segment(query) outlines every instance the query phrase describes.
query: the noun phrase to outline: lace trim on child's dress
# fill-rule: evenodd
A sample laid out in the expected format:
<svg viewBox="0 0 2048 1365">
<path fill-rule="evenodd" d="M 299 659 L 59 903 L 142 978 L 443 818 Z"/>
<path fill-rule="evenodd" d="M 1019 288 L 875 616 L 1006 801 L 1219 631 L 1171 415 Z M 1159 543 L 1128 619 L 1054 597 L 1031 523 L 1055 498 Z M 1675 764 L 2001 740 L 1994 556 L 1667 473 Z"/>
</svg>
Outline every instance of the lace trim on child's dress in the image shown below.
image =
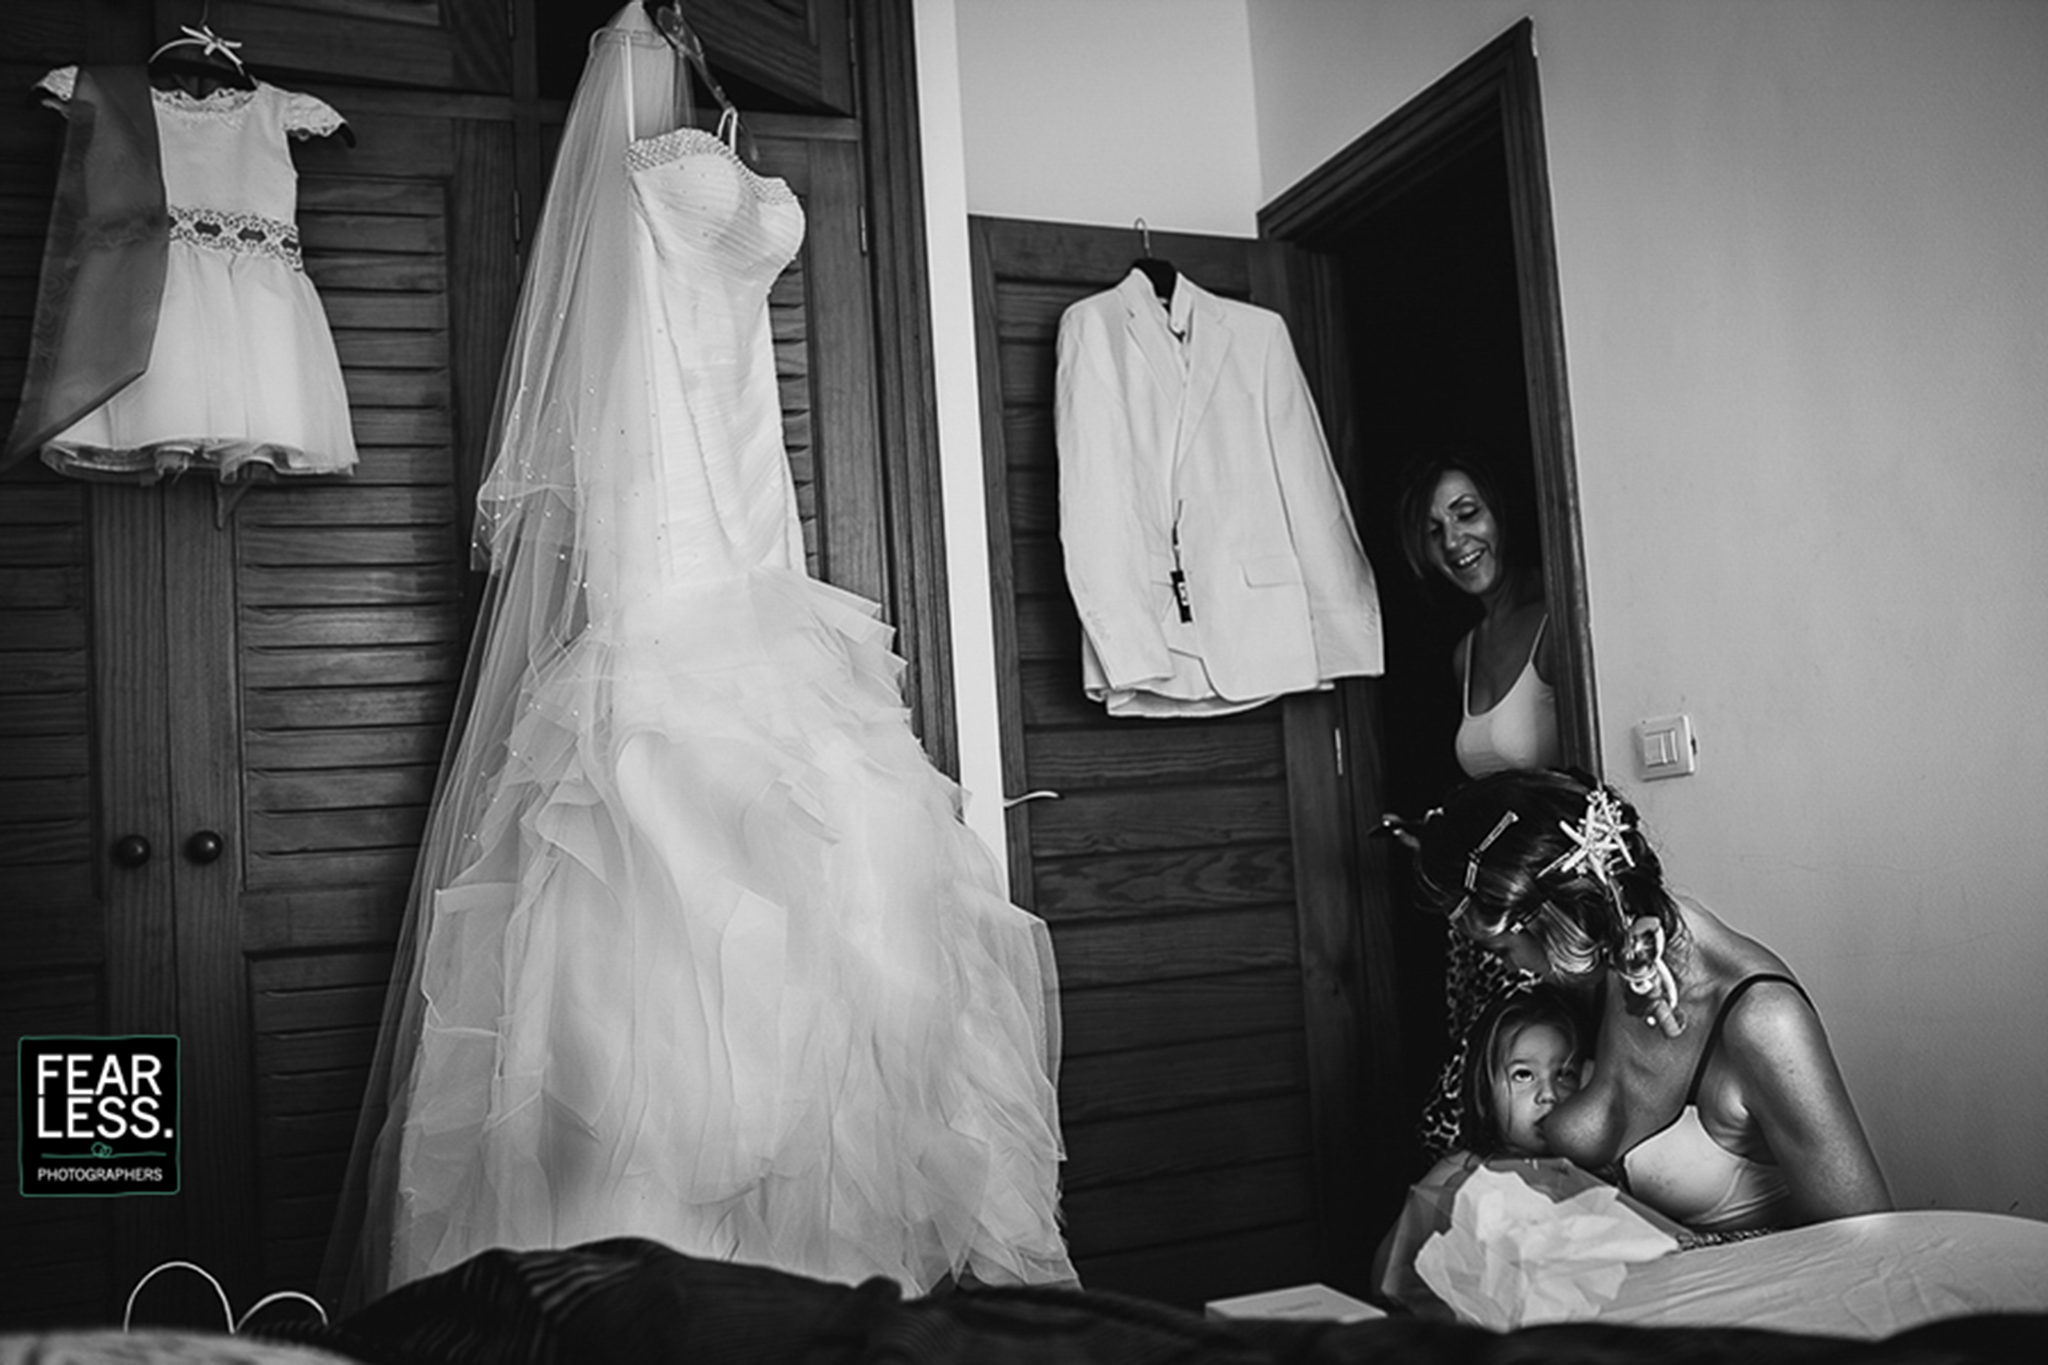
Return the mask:
<svg viewBox="0 0 2048 1365">
<path fill-rule="evenodd" d="M 217 121 L 224 121 L 237 118 L 247 109 L 257 94 L 257 89 L 232 86 L 220 86 L 202 97 L 181 89 L 167 89 L 152 87 L 152 94 L 158 107 L 172 111 L 181 116 Z"/>
<path fill-rule="evenodd" d="M 295 271 L 304 271 L 298 231 L 295 224 L 251 213 L 175 206 L 169 207 L 169 240 L 229 253 L 258 253 L 277 259 Z"/>
<path fill-rule="evenodd" d="M 319 98 L 299 91 L 283 91 L 284 103 L 282 122 L 286 132 L 296 138 L 326 137 L 334 134 L 346 124 L 346 119 L 335 109 Z"/>
<path fill-rule="evenodd" d="M 716 134 L 693 127 L 683 127 L 661 134 L 629 143 L 626 150 L 626 161 L 630 171 L 644 171 L 679 159 L 686 153 L 709 151 L 723 157 L 743 173 L 743 180 L 753 187 L 758 197 L 768 202 L 784 202 L 794 200 L 796 196 L 784 179 L 763 175 L 748 164 Z"/>
</svg>

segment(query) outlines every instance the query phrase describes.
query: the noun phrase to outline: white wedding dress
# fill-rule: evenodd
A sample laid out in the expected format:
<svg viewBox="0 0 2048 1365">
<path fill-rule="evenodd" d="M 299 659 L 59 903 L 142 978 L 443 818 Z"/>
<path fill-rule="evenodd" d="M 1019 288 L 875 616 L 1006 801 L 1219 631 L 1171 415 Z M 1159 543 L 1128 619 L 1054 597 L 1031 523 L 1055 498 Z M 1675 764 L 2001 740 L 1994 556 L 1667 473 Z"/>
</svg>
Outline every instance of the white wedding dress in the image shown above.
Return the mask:
<svg viewBox="0 0 2048 1365">
<path fill-rule="evenodd" d="M 532 377 L 501 396 L 509 429 L 558 423 L 574 472 L 538 469 L 554 446 L 500 459 L 482 494 L 501 551 L 576 560 L 576 581 L 532 596 L 568 595 L 571 627 L 521 671 L 501 751 L 457 758 L 479 772 L 445 881 L 416 888 L 418 1026 L 392 1079 L 388 1284 L 404 1283 L 492 1247 L 564 1246 L 620 1234 L 836 1280 L 891 1275 L 914 1293 L 963 1270 L 988 1282 L 1070 1282 L 1074 1275 L 1057 1222 L 1058 1132 L 1048 1014 L 1054 984 L 1044 924 L 1002 898 L 990 853 L 959 819 L 957 788 L 931 766 L 908 724 L 897 660 L 874 604 L 808 577 L 781 427 L 767 293 L 802 241 L 804 212 L 786 183 L 756 174 L 717 135 L 688 128 L 635 138 L 631 118 L 614 189 L 629 199 L 627 242 L 584 241 L 582 250 L 628 253 L 615 307 L 580 344 L 618 347 L 584 370 L 619 391 L 587 411 Z M 594 45 L 623 44 L 630 74 L 667 57 L 634 3 Z M 490 628 L 512 636 L 524 623 L 502 608 Z M 513 375 L 546 375 L 514 354 Z"/>
</svg>

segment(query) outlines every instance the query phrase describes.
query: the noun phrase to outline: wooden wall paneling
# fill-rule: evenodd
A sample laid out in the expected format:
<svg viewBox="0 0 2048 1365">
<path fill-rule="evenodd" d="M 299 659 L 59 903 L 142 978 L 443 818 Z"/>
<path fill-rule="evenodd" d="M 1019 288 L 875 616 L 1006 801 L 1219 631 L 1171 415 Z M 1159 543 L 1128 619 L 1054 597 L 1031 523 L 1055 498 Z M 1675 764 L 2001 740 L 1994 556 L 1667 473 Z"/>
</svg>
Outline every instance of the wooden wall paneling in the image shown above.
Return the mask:
<svg viewBox="0 0 2048 1365">
<path fill-rule="evenodd" d="M 1331 1275 L 1318 1213 L 1325 1198 L 1318 1126 L 1331 1101 L 1313 1088 L 1334 1083 L 1327 1039 L 1346 1022 L 1312 1017 L 1324 1005 L 1322 916 L 1344 890 L 1301 892 L 1298 865 L 1320 878 L 1328 869 L 1296 848 L 1301 802 L 1324 798 L 1329 772 L 1302 755 L 1279 705 L 1220 720 L 1114 721 L 1080 692 L 1080 627 L 1064 581 L 1052 415 L 1054 340 L 1060 313 L 1081 296 L 1114 285 L 1140 250 L 1136 232 L 975 218 L 971 225 L 1003 732 L 1010 789 L 1058 792 L 1010 812 L 1012 891 L 1050 922 L 1061 976 L 1065 1052 L 1060 1093 L 1069 1157 L 1064 1182 L 1069 1234 L 1084 1283 L 1184 1302 Z M 1247 242 L 1154 233 L 1153 250 L 1214 291 L 1243 298 L 1252 281 Z"/>
</svg>

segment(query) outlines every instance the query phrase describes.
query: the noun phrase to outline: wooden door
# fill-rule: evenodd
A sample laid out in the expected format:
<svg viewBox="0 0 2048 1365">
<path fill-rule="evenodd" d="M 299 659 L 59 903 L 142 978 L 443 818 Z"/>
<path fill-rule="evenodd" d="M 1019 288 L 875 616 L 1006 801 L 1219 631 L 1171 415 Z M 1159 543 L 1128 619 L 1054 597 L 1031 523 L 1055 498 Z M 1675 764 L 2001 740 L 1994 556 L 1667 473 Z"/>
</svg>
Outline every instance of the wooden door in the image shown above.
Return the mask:
<svg viewBox="0 0 2048 1365">
<path fill-rule="evenodd" d="M 1069 1157 L 1063 1179 L 1069 1235 L 1084 1284 L 1184 1303 L 1314 1280 L 1363 1290 L 1376 1127 L 1371 1099 L 1394 1042 L 1365 1015 L 1387 989 L 1360 910 L 1362 877 L 1345 836 L 1355 792 L 1370 798 L 1373 783 L 1338 748 L 1340 693 L 1305 694 L 1227 718 L 1154 722 L 1109 719 L 1080 690 L 1080 625 L 1066 586 L 1059 542 L 1052 411 L 1055 332 L 1061 312 L 1079 298 L 1116 284 L 1139 251 L 1133 231 L 977 218 L 971 221 L 1005 766 L 1012 795 L 1051 793 L 1012 806 L 1009 826 L 1012 894 L 1051 923 L 1061 981 L 1066 1054 L 1059 1088 Z M 1254 241 L 1153 233 L 1153 250 L 1212 292 L 1242 298 L 1282 293 L 1284 260 Z"/>
</svg>

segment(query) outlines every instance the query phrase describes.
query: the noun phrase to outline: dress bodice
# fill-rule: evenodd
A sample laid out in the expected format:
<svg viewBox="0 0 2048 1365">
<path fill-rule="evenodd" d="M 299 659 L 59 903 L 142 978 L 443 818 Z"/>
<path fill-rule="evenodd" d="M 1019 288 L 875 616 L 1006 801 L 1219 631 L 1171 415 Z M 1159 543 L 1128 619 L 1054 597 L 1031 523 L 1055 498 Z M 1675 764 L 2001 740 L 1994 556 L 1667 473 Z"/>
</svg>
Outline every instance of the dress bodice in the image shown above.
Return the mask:
<svg viewBox="0 0 2048 1365">
<path fill-rule="evenodd" d="M 632 143 L 626 153 L 649 322 L 647 340 L 657 446 L 654 532 L 660 544 L 661 581 L 758 567 L 803 568 L 803 543 L 784 443 L 768 294 L 778 275 L 795 257 L 804 233 L 803 208 L 785 181 L 757 174 L 713 133 L 683 128 Z"/>
</svg>

